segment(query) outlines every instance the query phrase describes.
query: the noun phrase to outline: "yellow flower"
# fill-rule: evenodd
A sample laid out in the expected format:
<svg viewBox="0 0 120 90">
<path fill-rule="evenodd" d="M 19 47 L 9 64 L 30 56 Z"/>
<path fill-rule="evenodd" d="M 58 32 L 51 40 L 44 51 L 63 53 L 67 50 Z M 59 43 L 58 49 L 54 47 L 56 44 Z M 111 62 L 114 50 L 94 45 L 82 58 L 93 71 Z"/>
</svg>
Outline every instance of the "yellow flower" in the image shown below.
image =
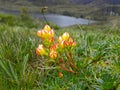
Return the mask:
<svg viewBox="0 0 120 90">
<path fill-rule="evenodd" d="M 43 29 L 44 30 L 41 30 L 37 31 L 37 36 L 41 38 L 49 38 L 54 37 L 54 30 L 50 28 L 50 26 L 49 25 L 45 25 Z"/>
<path fill-rule="evenodd" d="M 44 30 L 40 30 L 37 32 L 37 36 L 41 38 L 45 38 L 47 36 L 47 32 Z"/>
<path fill-rule="evenodd" d="M 68 32 L 66 32 L 62 35 L 62 39 L 66 41 L 70 38 L 68 37 L 70 37 Z"/>
<path fill-rule="evenodd" d="M 37 30 L 37 35 L 38 37 L 42 37 L 42 31 L 40 29 L 38 32 Z"/>
<path fill-rule="evenodd" d="M 46 55 L 46 52 L 43 45 L 39 45 L 37 49 L 36 47 L 36 54 L 39 55 Z"/>
<path fill-rule="evenodd" d="M 62 41 L 61 43 L 60 41 L 60 47 L 63 48 L 67 46 L 67 42 L 66 41 Z"/>
<path fill-rule="evenodd" d="M 61 79 L 63 77 L 63 73 L 61 72 L 59 72 L 58 75 Z"/>
<path fill-rule="evenodd" d="M 49 31 L 51 30 L 51 27 L 50 26 L 46 24 L 44 27 L 44 30 Z"/>
<path fill-rule="evenodd" d="M 38 34 L 40 37 L 40 34 L 42 38 L 50 38 L 54 37 L 54 31 L 52 30 L 49 31 L 43 30 L 40 32 L 40 30 Z"/>
<path fill-rule="evenodd" d="M 58 37 L 58 42 L 61 43 L 63 41 L 61 36 Z"/>
<path fill-rule="evenodd" d="M 54 37 L 54 30 L 52 28 L 48 33 L 49 37 Z"/>
<path fill-rule="evenodd" d="M 48 36 L 48 32 L 44 30 L 42 30 L 42 38 L 47 38 Z"/>
<path fill-rule="evenodd" d="M 54 50 L 52 50 L 49 55 L 51 57 L 49 58 L 56 59 L 57 57 L 57 52 Z"/>
</svg>

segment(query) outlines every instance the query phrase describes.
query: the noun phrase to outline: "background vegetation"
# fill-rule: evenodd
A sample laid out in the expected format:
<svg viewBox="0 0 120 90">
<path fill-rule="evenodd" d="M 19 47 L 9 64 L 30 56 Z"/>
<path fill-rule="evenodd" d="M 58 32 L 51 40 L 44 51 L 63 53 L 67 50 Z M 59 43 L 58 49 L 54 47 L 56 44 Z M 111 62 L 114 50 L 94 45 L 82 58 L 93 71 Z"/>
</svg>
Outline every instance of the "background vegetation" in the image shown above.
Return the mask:
<svg viewBox="0 0 120 90">
<path fill-rule="evenodd" d="M 48 13 L 60 14 L 72 16 L 85 18 L 105 21 L 109 18 L 107 17 L 114 16 L 119 16 L 120 14 L 120 1 L 118 0 L 56 0 L 58 1 L 54 0 L 0 0 L 0 10 L 5 10 L 7 12 L 8 10 L 15 11 L 20 11 L 22 7 L 25 7 L 26 8 L 28 12 L 40 12 L 40 9 L 44 6 L 48 6 Z"/>
<path fill-rule="evenodd" d="M 63 28 L 55 29 L 57 27 L 53 25 L 50 26 L 56 30 L 54 32 L 58 34 L 56 35 L 60 35 L 64 32 L 69 32 L 73 39 L 77 42 L 77 46 L 75 50 L 73 52 L 74 59 L 78 68 L 78 74 L 74 74 L 65 72 L 63 72 L 64 76 L 61 78 L 58 77 L 58 73 L 57 70 L 53 69 L 54 68 L 48 67 L 47 69 L 43 67 L 44 63 L 44 58 L 36 56 L 35 50 L 40 41 L 36 35 L 36 33 L 38 29 L 42 29 L 45 23 L 39 20 L 40 19 L 35 20 L 30 18 L 23 19 L 24 15 L 16 17 L 16 16 L 7 15 L 1 14 L 0 17 L 0 90 L 55 90 L 116 90 L 114 89 L 119 90 L 120 88 L 120 80 L 119 82 L 120 76 L 120 34 L 119 23 L 116 18 L 112 19 L 111 17 L 111 22 L 107 23 L 101 23 L 93 24 L 86 26 L 84 25 L 80 26 L 78 25 L 65 28 Z M 111 24 L 114 23 L 115 25 Z"/>
</svg>

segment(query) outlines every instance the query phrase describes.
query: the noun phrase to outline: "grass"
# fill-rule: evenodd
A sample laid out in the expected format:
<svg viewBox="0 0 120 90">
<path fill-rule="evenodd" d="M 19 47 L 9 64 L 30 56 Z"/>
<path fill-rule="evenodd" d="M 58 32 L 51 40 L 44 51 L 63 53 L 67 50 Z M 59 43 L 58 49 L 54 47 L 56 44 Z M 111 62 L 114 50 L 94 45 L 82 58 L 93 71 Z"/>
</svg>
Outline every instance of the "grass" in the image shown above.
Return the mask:
<svg viewBox="0 0 120 90">
<path fill-rule="evenodd" d="M 73 52 L 74 59 L 76 64 L 78 68 L 78 74 L 74 74 L 66 72 L 63 71 L 64 76 L 61 78 L 58 77 L 58 71 L 55 69 L 49 68 L 48 70 L 44 69 L 42 69 L 43 65 L 41 61 L 42 61 L 42 57 L 37 57 L 35 51 L 36 48 L 40 42 L 39 38 L 36 35 L 37 30 L 42 28 L 43 27 L 43 23 L 38 24 L 34 27 L 26 23 L 29 23 L 24 21 L 24 22 L 20 19 L 12 17 L 16 20 L 16 23 L 12 25 L 6 21 L 2 21 L 1 19 L 0 32 L 0 90 L 54 90 L 116 90 L 114 89 L 119 90 L 120 86 L 120 80 L 119 82 L 120 76 L 119 78 L 120 72 L 120 32 L 119 28 L 115 29 L 108 26 L 103 28 L 97 25 L 81 26 L 78 25 L 65 28 L 62 28 L 54 31 L 57 35 L 61 35 L 64 32 L 69 32 L 73 39 L 77 42 L 77 46 Z M 14 23 L 13 20 L 10 20 L 11 23 Z M 41 25 L 40 27 L 38 26 Z"/>
</svg>

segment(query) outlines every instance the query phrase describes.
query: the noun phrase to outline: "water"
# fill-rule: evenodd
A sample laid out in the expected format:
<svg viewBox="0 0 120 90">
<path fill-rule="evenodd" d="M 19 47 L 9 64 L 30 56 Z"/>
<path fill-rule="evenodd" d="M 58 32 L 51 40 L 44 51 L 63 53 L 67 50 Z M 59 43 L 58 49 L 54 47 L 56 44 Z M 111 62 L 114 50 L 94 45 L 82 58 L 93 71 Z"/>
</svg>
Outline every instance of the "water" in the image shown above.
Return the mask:
<svg viewBox="0 0 120 90">
<path fill-rule="evenodd" d="M 84 18 L 79 18 L 68 16 L 61 15 L 55 14 L 46 14 L 45 16 L 47 20 L 48 21 L 53 23 L 61 27 L 65 27 L 78 24 L 82 25 L 85 24 L 86 25 L 90 23 L 94 23 L 96 22 L 92 20 L 82 19 Z M 0 13 L 6 13 L 13 14 L 17 15 L 21 13 L 20 12 L 14 11 L 0 10 Z M 39 13 L 30 13 L 30 15 L 36 18 L 40 18 L 43 19 L 43 16 Z"/>
<path fill-rule="evenodd" d="M 47 20 L 51 22 L 56 24 L 61 27 L 65 27 L 78 24 L 86 24 L 93 23 L 96 21 L 90 20 L 79 18 L 72 17 L 68 16 L 60 15 L 51 14 L 47 14 L 49 15 L 45 15 Z"/>
</svg>

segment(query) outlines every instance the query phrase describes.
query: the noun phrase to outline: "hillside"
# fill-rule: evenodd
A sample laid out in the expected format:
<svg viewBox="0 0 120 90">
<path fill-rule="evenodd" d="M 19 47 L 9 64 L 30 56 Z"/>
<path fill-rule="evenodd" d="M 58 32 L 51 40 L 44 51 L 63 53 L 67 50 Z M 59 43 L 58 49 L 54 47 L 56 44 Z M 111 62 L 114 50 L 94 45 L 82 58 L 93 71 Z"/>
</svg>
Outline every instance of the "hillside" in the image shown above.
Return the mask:
<svg viewBox="0 0 120 90">
<path fill-rule="evenodd" d="M 9 10 L 20 11 L 22 7 L 25 7 L 27 11 L 32 12 L 39 12 L 40 14 L 40 10 L 43 6 L 47 6 L 48 8 L 47 14 L 48 13 L 61 14 L 66 15 L 78 17 L 87 18 L 98 20 L 103 20 L 112 15 L 113 16 L 120 15 L 120 0 L 0 0 L 0 10 Z"/>
<path fill-rule="evenodd" d="M 120 0 L 69 0 L 77 4 L 92 4 L 90 3 L 98 4 L 96 3 L 103 4 L 120 4 Z"/>
<path fill-rule="evenodd" d="M 29 3 L 36 5 L 58 5 L 63 4 L 61 5 L 65 4 L 63 5 L 70 4 L 84 4 L 82 5 L 87 4 L 98 4 L 98 3 L 102 5 L 103 4 L 109 4 L 113 5 L 116 4 L 120 4 L 120 0 L 0 0 L 0 3 L 3 4 L 10 3 L 14 4 L 18 5 L 16 4 L 23 5 L 26 1 L 26 4 L 30 4 Z"/>
</svg>

